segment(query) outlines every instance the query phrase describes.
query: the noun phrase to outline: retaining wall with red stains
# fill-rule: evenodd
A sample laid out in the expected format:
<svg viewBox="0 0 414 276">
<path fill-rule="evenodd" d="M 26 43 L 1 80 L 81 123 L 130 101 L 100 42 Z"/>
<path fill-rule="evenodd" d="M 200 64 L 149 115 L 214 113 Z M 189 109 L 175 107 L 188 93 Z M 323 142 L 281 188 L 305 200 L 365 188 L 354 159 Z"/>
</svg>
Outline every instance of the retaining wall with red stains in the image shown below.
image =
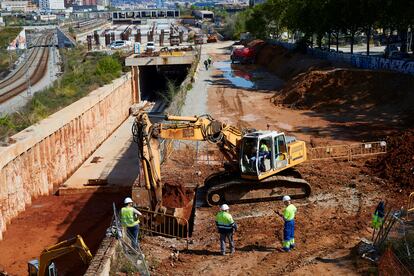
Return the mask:
<svg viewBox="0 0 414 276">
<path fill-rule="evenodd" d="M 47 195 L 64 182 L 91 154 L 129 115 L 129 109 L 132 103 L 132 89 L 130 73 L 92 92 L 87 96 L 32 126 L 18 133 L 10 139 L 15 142 L 5 147 L 0 147 L 0 241 L 7 224 L 30 204 L 33 198 L 42 195 Z"/>
</svg>

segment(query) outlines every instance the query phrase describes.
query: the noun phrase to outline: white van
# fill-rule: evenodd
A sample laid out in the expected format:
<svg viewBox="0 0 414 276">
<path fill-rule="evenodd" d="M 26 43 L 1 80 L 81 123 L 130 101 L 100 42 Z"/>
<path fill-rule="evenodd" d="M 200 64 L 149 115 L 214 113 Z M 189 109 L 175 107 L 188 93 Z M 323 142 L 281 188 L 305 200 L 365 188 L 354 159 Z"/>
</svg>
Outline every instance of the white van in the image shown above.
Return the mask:
<svg viewBox="0 0 414 276">
<path fill-rule="evenodd" d="M 125 48 L 131 46 L 131 42 L 130 41 L 120 40 L 116 40 L 114 41 L 110 44 L 110 48 L 113 49 L 120 49 Z"/>
<path fill-rule="evenodd" d="M 146 51 L 155 51 L 155 45 L 154 41 L 148 41 L 146 45 Z"/>
</svg>

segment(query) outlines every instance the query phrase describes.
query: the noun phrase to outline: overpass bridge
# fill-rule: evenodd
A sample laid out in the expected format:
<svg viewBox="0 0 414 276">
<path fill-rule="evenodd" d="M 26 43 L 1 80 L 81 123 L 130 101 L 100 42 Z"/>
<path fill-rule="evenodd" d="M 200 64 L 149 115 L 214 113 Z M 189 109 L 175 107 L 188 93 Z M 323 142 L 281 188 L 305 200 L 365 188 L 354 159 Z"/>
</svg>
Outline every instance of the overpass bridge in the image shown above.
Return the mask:
<svg viewBox="0 0 414 276">
<path fill-rule="evenodd" d="M 144 21 L 148 19 L 158 19 L 167 18 L 172 19 L 180 17 L 180 11 L 177 9 L 168 9 L 162 8 L 164 9 L 137 9 L 131 10 L 113 11 L 111 15 L 112 22 L 116 24 L 116 23 L 121 24 L 140 24 Z"/>
</svg>

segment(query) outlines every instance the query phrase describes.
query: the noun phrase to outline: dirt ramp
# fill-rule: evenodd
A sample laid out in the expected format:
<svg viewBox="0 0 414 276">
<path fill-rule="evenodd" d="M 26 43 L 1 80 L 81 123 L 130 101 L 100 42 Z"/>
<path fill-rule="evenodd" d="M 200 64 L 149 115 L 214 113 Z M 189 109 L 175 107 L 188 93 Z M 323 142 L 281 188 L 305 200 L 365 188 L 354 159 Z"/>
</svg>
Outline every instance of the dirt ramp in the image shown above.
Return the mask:
<svg viewBox="0 0 414 276">
<path fill-rule="evenodd" d="M 307 72 L 300 75 L 288 82 L 284 89 L 275 94 L 272 99 L 274 103 L 301 109 L 310 109 L 320 111 L 325 111 L 343 109 L 370 109 L 377 106 L 396 106 L 396 113 L 403 112 L 412 112 L 414 99 L 412 91 L 412 87 L 414 87 L 414 77 L 397 73 L 372 71 L 352 69 L 335 69 L 333 70 L 320 70 Z"/>
<path fill-rule="evenodd" d="M 374 162 L 368 162 L 369 166 L 376 175 L 389 181 L 398 187 L 414 189 L 414 130 L 409 130 L 399 135 L 388 137 L 387 140 L 388 154 L 381 156 Z"/>
<path fill-rule="evenodd" d="M 267 68 L 270 72 L 274 73 L 283 79 L 287 80 L 309 70 L 314 69 L 329 68 L 333 65 L 329 61 L 315 58 L 299 53 L 290 51 L 281 46 L 275 45 L 266 44 L 260 48 L 256 58 L 256 63 Z"/>
</svg>

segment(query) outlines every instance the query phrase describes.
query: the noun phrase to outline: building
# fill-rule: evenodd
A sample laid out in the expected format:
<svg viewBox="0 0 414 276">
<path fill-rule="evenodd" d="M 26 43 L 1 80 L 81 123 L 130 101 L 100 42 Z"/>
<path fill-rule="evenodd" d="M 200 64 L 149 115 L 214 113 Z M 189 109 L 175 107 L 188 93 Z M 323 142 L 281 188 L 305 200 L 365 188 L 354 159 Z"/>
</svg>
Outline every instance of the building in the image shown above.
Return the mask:
<svg viewBox="0 0 414 276">
<path fill-rule="evenodd" d="M 213 21 L 214 19 L 214 13 L 212 11 L 204 10 L 195 10 L 191 13 L 197 18 L 203 20 L 209 20 Z"/>
<path fill-rule="evenodd" d="M 180 18 L 180 12 L 176 9 L 136 9 L 132 10 L 112 11 L 112 23 L 119 24 L 140 24 L 148 19 L 176 18 Z"/>
<path fill-rule="evenodd" d="M 1 9 L 6 11 L 17 12 L 17 11 L 24 12 L 28 12 L 29 10 L 29 1 L 22 0 L 16 1 L 4 0 L 6 1 L 1 1 Z"/>
<path fill-rule="evenodd" d="M 39 9 L 43 11 L 60 10 L 64 10 L 65 8 L 64 0 L 39 0 Z"/>
<path fill-rule="evenodd" d="M 96 4 L 99 6 L 107 7 L 110 6 L 110 0 L 96 0 Z"/>
<path fill-rule="evenodd" d="M 83 0 L 82 3 L 83 1 L 83 5 L 88 6 L 93 6 L 91 5 L 96 6 L 97 4 L 97 0 Z"/>
</svg>

